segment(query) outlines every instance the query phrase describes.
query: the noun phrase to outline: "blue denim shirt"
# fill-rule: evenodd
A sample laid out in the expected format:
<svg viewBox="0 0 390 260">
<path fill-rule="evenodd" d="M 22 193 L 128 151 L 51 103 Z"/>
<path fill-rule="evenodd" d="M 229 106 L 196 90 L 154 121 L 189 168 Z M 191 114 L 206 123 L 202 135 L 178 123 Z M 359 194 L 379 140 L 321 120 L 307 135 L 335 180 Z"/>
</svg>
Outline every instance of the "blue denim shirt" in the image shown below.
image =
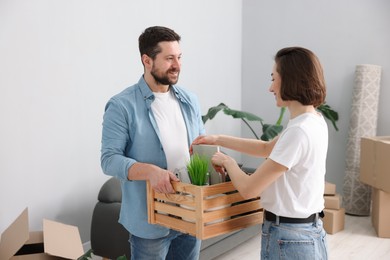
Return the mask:
<svg viewBox="0 0 390 260">
<path fill-rule="evenodd" d="M 101 165 L 104 173 L 108 175 L 114 176 L 121 181 L 122 193 L 122 199 L 120 216 L 119 221 L 129 232 L 139 237 L 152 239 L 162 237 L 168 235 L 168 229 L 159 225 L 149 224 L 147 218 L 146 181 L 129 181 L 127 178 L 128 174 L 128 170 L 134 163 L 139 162 L 154 164 L 162 168 L 167 169 L 167 163 L 165 154 L 160 139 L 160 135 L 158 127 L 151 109 L 151 105 L 155 97 L 142 76 L 138 83 L 126 89 L 109 100 L 106 106 L 103 121 L 101 156 Z M 199 104 L 195 95 L 177 86 L 171 86 L 179 102 L 187 129 L 188 145 L 198 136 L 205 133 L 204 126 L 201 119 L 201 114 Z"/>
</svg>

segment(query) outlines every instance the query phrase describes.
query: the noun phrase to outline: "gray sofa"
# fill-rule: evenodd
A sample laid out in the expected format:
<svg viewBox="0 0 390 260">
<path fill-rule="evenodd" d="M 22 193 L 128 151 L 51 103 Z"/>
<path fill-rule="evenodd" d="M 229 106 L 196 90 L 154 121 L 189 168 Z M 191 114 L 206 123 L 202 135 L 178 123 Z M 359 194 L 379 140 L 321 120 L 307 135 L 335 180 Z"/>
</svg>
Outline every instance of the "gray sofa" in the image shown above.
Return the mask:
<svg viewBox="0 0 390 260">
<path fill-rule="evenodd" d="M 109 178 L 103 185 L 98 195 L 98 201 L 94 209 L 91 224 L 91 247 L 95 255 L 101 256 L 105 258 L 114 259 L 125 254 L 128 260 L 130 258 L 130 248 L 128 240 L 129 234 L 118 221 L 122 194 L 119 181 L 115 178 Z M 249 239 L 260 234 L 261 230 L 260 224 L 251 227 L 205 240 L 202 241 L 200 257 L 201 260 L 207 260 L 212 259 L 243 243 Z M 242 169 L 248 173 L 252 173 L 254 169 L 242 167 Z"/>
</svg>

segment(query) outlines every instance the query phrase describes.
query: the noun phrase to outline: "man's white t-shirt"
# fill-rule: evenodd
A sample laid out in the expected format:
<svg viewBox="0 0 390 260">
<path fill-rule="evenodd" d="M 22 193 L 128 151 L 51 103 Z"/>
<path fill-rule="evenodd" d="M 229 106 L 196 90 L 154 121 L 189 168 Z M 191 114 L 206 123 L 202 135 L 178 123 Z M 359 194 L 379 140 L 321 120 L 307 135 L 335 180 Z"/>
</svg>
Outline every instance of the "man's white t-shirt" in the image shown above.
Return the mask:
<svg viewBox="0 0 390 260">
<path fill-rule="evenodd" d="M 326 167 L 326 160 L 328 144 L 328 129 L 325 121 L 321 114 L 305 113 L 289 121 L 286 129 L 282 132 L 269 157 L 269 158 L 278 163 L 287 167 L 287 171 L 264 191 L 261 195 L 261 202 L 264 209 L 280 216 L 296 218 L 305 218 L 316 212 L 321 212 L 324 207 L 324 201 L 323 197 Z"/>
<path fill-rule="evenodd" d="M 154 93 L 155 99 L 151 106 L 160 134 L 161 141 L 166 157 L 168 170 L 173 172 L 177 169 L 185 168 L 190 158 L 189 151 L 189 147 L 186 127 L 179 103 L 173 92 L 171 90 L 165 93 Z"/>
</svg>

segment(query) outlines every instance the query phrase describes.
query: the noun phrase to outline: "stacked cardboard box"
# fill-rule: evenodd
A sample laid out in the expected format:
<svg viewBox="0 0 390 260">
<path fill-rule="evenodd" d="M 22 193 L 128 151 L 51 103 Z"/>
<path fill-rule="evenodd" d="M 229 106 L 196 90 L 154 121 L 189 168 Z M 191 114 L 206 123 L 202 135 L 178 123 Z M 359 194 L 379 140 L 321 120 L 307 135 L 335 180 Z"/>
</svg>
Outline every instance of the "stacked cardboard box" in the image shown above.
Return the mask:
<svg viewBox="0 0 390 260">
<path fill-rule="evenodd" d="M 345 215 L 345 209 L 341 207 L 341 196 L 336 193 L 336 185 L 332 183 L 325 182 L 325 189 L 324 194 L 325 208 L 324 210 L 325 216 L 323 220 L 324 224 L 324 228 L 328 234 L 333 234 L 344 229 Z"/>
<path fill-rule="evenodd" d="M 377 136 L 375 137 L 365 137 L 361 138 L 360 171 L 360 181 L 373 187 L 372 196 L 372 203 L 371 220 L 378 236 L 379 237 L 390 238 L 390 223 L 388 220 L 390 217 L 390 162 L 389 158 L 390 150 L 390 136 Z"/>
</svg>

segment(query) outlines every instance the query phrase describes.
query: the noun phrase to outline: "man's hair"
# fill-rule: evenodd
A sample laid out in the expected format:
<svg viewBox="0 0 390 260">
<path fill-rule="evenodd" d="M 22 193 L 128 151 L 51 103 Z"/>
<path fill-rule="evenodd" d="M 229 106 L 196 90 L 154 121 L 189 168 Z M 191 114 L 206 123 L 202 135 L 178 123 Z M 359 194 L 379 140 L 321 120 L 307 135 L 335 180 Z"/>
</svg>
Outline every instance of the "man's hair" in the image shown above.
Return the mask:
<svg viewBox="0 0 390 260">
<path fill-rule="evenodd" d="M 310 50 L 300 47 L 287 47 L 289 48 L 284 48 L 278 51 L 275 57 L 276 69 L 281 78 L 281 88 L 280 90 L 281 98 L 286 101 L 291 100 L 295 100 L 304 105 L 313 105 L 315 108 L 324 103 L 326 95 L 326 87 L 322 67 L 317 56 Z"/>
<path fill-rule="evenodd" d="M 154 60 L 157 54 L 161 52 L 161 48 L 158 44 L 161 42 L 166 41 L 170 42 L 175 41 L 179 42 L 182 38 L 175 32 L 173 30 L 166 27 L 158 26 L 154 26 L 146 29 L 139 37 L 139 49 L 141 57 L 144 53 L 145 54 Z"/>
</svg>

